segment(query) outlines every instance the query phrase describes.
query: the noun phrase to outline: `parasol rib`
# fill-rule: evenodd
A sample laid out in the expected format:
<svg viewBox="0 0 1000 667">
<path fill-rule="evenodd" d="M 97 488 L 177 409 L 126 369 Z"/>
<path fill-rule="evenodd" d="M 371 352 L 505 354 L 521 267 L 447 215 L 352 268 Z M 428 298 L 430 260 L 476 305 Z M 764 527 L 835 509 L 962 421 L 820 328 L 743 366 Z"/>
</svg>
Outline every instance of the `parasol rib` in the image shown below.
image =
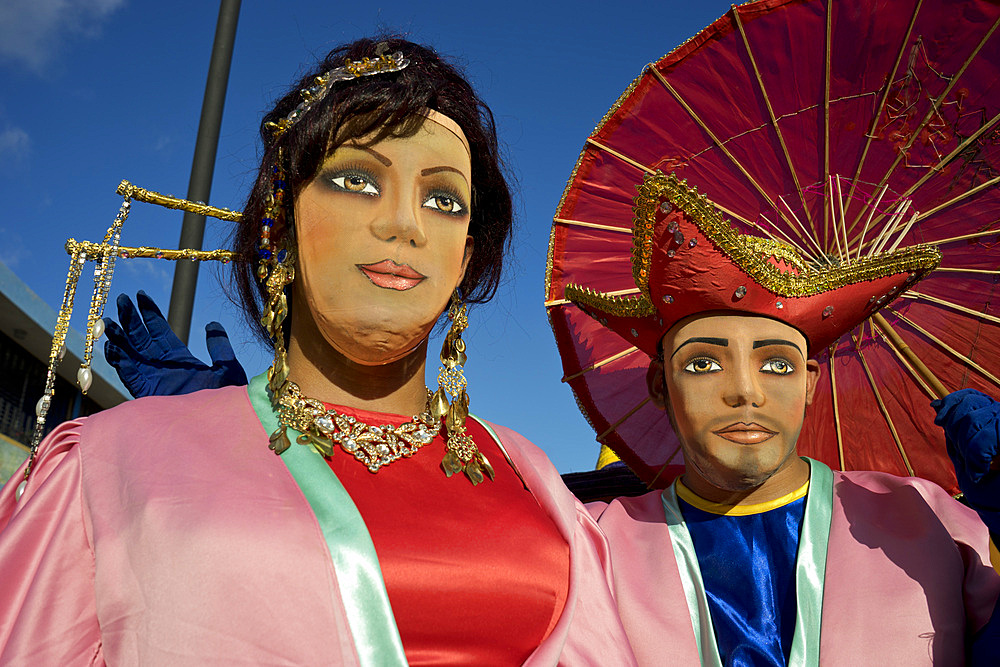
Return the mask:
<svg viewBox="0 0 1000 667">
<path fill-rule="evenodd" d="M 829 178 L 830 148 L 830 87 L 832 60 L 832 13 L 831 8 L 832 0 L 827 0 L 826 9 L 825 51 L 824 74 L 824 155 L 823 160 L 824 170 L 823 179 L 825 183 Z M 823 225 L 824 236 L 829 226 L 829 214 L 827 208 L 823 207 L 824 218 Z M 841 457 L 841 465 L 844 462 Z M 839 441 L 839 430 L 838 432 L 838 443 Z"/>
<path fill-rule="evenodd" d="M 812 236 L 794 213 L 789 205 L 788 205 L 783 196 L 779 196 L 779 200 L 785 207 L 795 222 L 800 228 L 808 239 L 811 241 L 813 246 L 819 254 L 818 256 L 824 256 L 825 254 L 817 239 Z M 826 211 L 825 206 L 823 211 Z M 783 234 L 786 238 L 788 236 Z"/>
<path fill-rule="evenodd" d="M 908 325 L 925 336 L 954 357 L 958 359 L 987 378 L 996 386 L 1000 388 L 1000 380 L 995 376 L 971 359 L 949 346 L 941 340 L 898 312 L 892 309 L 887 309 Z M 942 388 L 947 394 L 947 389 Z"/>
<path fill-rule="evenodd" d="M 876 312 L 870 318 L 873 325 L 877 325 L 884 334 L 891 345 L 908 360 L 937 395 L 936 398 L 942 398 L 950 392 L 905 342 L 902 338 L 885 319 L 883 314 Z M 891 311 L 905 321 L 909 322 L 896 311 Z"/>
<path fill-rule="evenodd" d="M 912 15 L 905 35 L 901 43 L 896 61 L 883 87 L 884 89 L 875 114 L 872 119 L 871 125 L 866 135 L 866 141 L 856 169 L 848 196 L 849 206 L 853 199 L 856 187 L 872 141 L 875 137 L 875 130 L 879 119 L 884 111 L 892 83 L 896 77 L 896 73 L 903 58 L 913 30 L 917 16 L 921 8 L 923 0 L 918 0 Z M 852 223 L 851 228 L 852 230 L 863 213 L 863 208 Z"/>
<path fill-rule="evenodd" d="M 677 455 L 680 450 L 680 444 L 678 444 L 668 457 L 665 463 L 660 468 L 655 475 L 647 485 L 647 489 L 652 490 L 657 480 L 671 463 Z"/>
<path fill-rule="evenodd" d="M 637 168 L 650 174 L 654 174 L 656 171 L 640 163 L 609 147 L 604 145 L 592 138 L 588 138 L 587 142 L 600 150 L 604 151 L 617 158 Z"/>
<path fill-rule="evenodd" d="M 565 383 L 575 379 L 587 373 L 597 369 L 607 364 L 617 360 L 634 352 L 639 350 L 637 347 L 633 346 L 627 349 L 594 363 L 587 367 L 571 375 L 565 376 L 560 380 Z"/>
<path fill-rule="evenodd" d="M 594 223 L 573 220 L 562 218 L 554 218 L 554 223 L 609 231 L 625 233 L 631 235 L 634 231 L 630 228 L 626 228 Z"/>
<path fill-rule="evenodd" d="M 603 439 L 607 436 L 639 410 L 642 407 L 651 400 L 649 396 L 646 396 L 643 400 L 608 427 L 604 432 L 597 436 L 596 440 L 604 445 Z"/>
<path fill-rule="evenodd" d="M 953 310 L 971 315 L 976 318 L 1000 324 L 1000 317 L 989 315 L 946 300 L 931 296 L 923 293 L 911 290 L 900 296 L 906 298 L 917 299 L 921 299 L 944 306 Z"/>
<path fill-rule="evenodd" d="M 941 245 L 959 241 L 983 237 L 993 235 L 1000 235 L 1000 228 L 953 237 L 937 240 L 921 242 L 924 244 L 929 245 Z M 994 224 L 999 221 L 994 221 Z"/>
<path fill-rule="evenodd" d="M 823 208 L 828 208 L 833 218 L 832 228 L 834 243 L 834 247 L 840 260 L 844 262 L 846 248 L 842 249 L 840 241 L 840 235 L 838 227 L 838 220 L 835 208 L 835 205 L 832 176 L 825 185 L 826 191 L 829 190 L 825 200 L 828 205 Z M 828 253 L 831 249 L 829 240 L 826 241 Z M 849 260 L 849 251 L 847 256 Z"/>
<path fill-rule="evenodd" d="M 876 330 L 882 339 L 915 381 L 919 384 L 929 398 L 933 400 L 938 398 L 938 396 L 925 381 L 923 377 L 918 373 L 905 356 L 903 356 L 897 347 L 889 341 L 888 337 L 885 332 L 871 324 L 873 335 Z"/>
<path fill-rule="evenodd" d="M 904 158 L 908 151 L 927 125 L 937 113 L 943 101 L 985 44 L 1000 24 L 1000 18 L 998 18 L 982 38 L 956 73 L 950 78 L 948 83 L 937 99 L 932 102 L 931 108 L 903 146 L 899 150 L 897 156 L 878 185 L 881 186 L 887 182 L 899 164 Z"/>
<path fill-rule="evenodd" d="M 871 207 L 863 229 L 858 241 L 858 250 L 856 259 L 860 261 L 865 235 L 866 235 L 873 216 L 877 209 L 883 197 L 887 190 L 887 186 L 883 186 L 878 192 L 874 203 Z"/>
<path fill-rule="evenodd" d="M 960 272 L 993 275 L 1000 275 L 1000 270 L 975 269 L 971 268 L 953 267 L 939 267 L 933 271 L 938 272 L 938 271 L 947 272 Z"/>
<path fill-rule="evenodd" d="M 832 403 L 834 415 L 835 430 L 837 439 L 837 444 L 840 470 L 845 470 L 844 452 L 841 427 L 837 392 L 833 349 L 829 354 L 828 361 L 830 376 Z"/>
<path fill-rule="evenodd" d="M 934 214 L 943 209 L 948 207 L 1000 182 L 1000 176 L 997 176 L 955 197 L 948 201 L 941 204 L 930 210 L 919 215 L 917 219 L 918 222 Z"/>
<path fill-rule="evenodd" d="M 872 374 L 865 358 L 859 347 L 858 350 L 858 355 L 870 385 L 874 393 L 881 412 L 889 428 L 895 443 L 903 462 L 909 476 L 913 476 L 914 472 L 897 432 L 879 391 L 876 385 Z"/>
<path fill-rule="evenodd" d="M 759 89 L 766 105 L 770 120 L 776 134 L 790 173 L 795 184 L 795 188 L 806 216 L 807 223 L 812 226 L 812 221 L 810 211 L 806 204 L 799 180 L 781 131 L 776 119 L 770 99 L 761 77 L 760 72 L 746 35 L 737 7 L 735 5 L 730 9 L 742 39 L 748 57 L 752 66 Z"/>
<path fill-rule="evenodd" d="M 744 176 L 748 181 L 767 202 L 772 210 L 781 212 L 770 197 L 745 168 L 725 146 L 688 104 L 655 67 L 651 66 L 647 68 L 654 76 L 678 102 L 695 122 L 710 138 L 715 145 L 722 151 Z"/>
</svg>

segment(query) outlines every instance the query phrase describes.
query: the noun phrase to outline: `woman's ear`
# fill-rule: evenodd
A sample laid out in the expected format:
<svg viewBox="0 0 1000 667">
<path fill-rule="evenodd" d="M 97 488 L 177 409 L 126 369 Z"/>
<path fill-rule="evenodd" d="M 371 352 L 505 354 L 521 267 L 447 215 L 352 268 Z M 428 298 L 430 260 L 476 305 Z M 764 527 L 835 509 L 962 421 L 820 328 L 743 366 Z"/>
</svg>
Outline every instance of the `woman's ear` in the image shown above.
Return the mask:
<svg viewBox="0 0 1000 667">
<path fill-rule="evenodd" d="M 474 252 L 474 240 L 471 235 L 467 235 L 463 256 L 461 271 L 456 285 L 455 286 L 456 290 L 461 285 Z"/>
</svg>

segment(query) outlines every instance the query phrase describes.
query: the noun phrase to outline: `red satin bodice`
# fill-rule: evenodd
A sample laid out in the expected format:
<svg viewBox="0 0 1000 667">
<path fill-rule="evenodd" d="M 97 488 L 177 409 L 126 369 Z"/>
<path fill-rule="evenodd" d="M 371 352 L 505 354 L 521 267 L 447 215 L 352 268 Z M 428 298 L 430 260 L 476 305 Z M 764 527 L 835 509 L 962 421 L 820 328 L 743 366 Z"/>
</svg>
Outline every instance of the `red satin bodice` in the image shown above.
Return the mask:
<svg viewBox="0 0 1000 667">
<path fill-rule="evenodd" d="M 550 632 L 560 617 L 567 597 L 569 574 L 569 547 L 554 523 L 525 488 L 491 436 L 481 425 L 469 418 L 467 429 L 496 471 L 496 479 L 474 487 L 462 473 L 448 479 L 439 465 L 446 449 L 440 435 L 410 458 L 397 460 L 374 474 L 350 455 L 338 448 L 328 463 L 355 502 L 366 523 L 374 543 L 408 662 L 412 665 L 506 665 L 522 663 Z M 333 407 L 371 425 L 405 423 L 407 417 Z"/>
</svg>

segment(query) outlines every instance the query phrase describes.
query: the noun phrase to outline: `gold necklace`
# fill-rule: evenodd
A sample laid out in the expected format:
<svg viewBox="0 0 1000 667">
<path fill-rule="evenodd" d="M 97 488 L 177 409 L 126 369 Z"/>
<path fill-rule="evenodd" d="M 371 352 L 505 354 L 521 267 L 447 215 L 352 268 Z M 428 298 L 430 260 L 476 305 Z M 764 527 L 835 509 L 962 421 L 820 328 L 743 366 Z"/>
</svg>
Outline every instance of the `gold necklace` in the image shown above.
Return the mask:
<svg viewBox="0 0 1000 667">
<path fill-rule="evenodd" d="M 440 430 L 440 425 L 431 414 L 429 407 L 430 392 L 428 391 L 424 411 L 412 417 L 410 421 L 399 426 L 386 424 L 377 426 L 367 424 L 351 416 L 343 415 L 331 408 L 327 408 L 321 401 L 303 396 L 299 387 L 289 379 L 283 386 L 278 399 L 278 410 L 281 423 L 301 432 L 297 439 L 298 444 L 310 445 L 323 456 L 333 456 L 335 444 L 365 465 L 372 474 L 400 458 L 412 456 L 422 447 L 432 442 Z M 289 446 L 287 435 L 282 442 L 272 436 L 271 448 L 279 454 Z"/>
</svg>

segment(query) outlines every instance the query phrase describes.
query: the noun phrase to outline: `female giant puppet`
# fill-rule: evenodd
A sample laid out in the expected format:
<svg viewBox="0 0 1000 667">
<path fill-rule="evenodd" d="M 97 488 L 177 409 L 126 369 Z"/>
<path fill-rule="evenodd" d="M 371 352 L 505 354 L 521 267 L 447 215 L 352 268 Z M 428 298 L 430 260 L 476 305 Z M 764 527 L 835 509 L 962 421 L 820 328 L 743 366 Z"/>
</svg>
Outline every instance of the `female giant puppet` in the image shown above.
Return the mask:
<svg viewBox="0 0 1000 667">
<path fill-rule="evenodd" d="M 40 446 L 26 485 L 8 484 L 0 497 L 0 663 L 5 664 L 455 664 L 630 664 L 632 659 L 601 569 L 601 534 L 540 452 L 512 431 L 469 417 L 462 373 L 466 301 L 486 300 L 495 290 L 511 220 L 510 196 L 500 170 L 491 114 L 456 71 L 429 49 L 399 40 L 362 40 L 335 50 L 263 119 L 264 158 L 235 238 L 237 280 L 247 314 L 262 324 L 276 351 L 274 365 L 247 386 L 141 400 L 58 427 Z M 428 333 L 445 310 L 451 320 L 438 392 L 424 387 Z"/>
</svg>

